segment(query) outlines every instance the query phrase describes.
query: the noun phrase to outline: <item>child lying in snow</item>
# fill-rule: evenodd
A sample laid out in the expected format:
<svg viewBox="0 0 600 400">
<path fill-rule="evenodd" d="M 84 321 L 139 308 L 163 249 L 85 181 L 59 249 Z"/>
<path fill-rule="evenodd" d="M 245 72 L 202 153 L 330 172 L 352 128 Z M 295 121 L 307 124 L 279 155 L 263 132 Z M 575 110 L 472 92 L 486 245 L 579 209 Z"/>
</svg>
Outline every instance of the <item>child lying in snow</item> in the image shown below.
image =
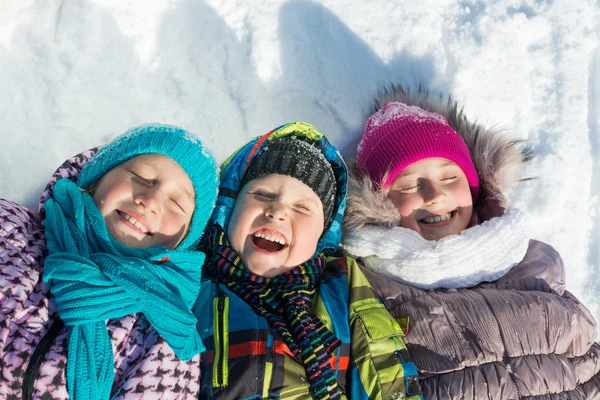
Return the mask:
<svg viewBox="0 0 600 400">
<path fill-rule="evenodd" d="M 205 349 L 196 330 L 196 320 L 190 310 L 197 297 L 204 254 L 194 250 L 202 234 L 215 202 L 218 184 L 218 169 L 210 153 L 197 138 L 179 128 L 162 125 L 147 125 L 132 129 L 96 152 L 87 152 L 73 158 L 57 171 L 42 200 L 41 208 L 44 221 L 37 214 L 6 200 L 0 201 L 0 398 L 100 399 L 117 398 L 196 398 L 198 393 L 199 353 Z"/>
<path fill-rule="evenodd" d="M 561 257 L 551 246 L 527 237 L 523 214 L 508 207 L 504 192 L 518 177 L 519 168 L 529 155 L 520 151 L 517 143 L 468 120 L 453 102 L 434 97 L 423 91 L 413 94 L 400 87 L 394 86 L 379 95 L 373 115 L 367 121 L 363 138 L 359 145 L 354 173 L 350 177 L 348 205 L 341 248 L 348 254 L 357 258 L 367 277 L 390 312 L 397 318 L 409 317 L 406 345 L 418 371 L 424 399 L 571 399 L 600 398 L 600 348 L 596 343 L 596 325 L 589 311 L 564 287 L 565 272 Z"/>
</svg>

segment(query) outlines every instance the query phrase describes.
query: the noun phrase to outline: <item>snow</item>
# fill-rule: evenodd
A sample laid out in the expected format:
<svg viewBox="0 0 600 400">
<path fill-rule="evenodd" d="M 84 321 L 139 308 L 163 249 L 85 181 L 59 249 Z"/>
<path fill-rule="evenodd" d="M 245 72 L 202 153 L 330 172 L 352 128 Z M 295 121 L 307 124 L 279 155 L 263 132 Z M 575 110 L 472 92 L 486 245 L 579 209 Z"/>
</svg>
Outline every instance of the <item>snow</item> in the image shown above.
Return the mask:
<svg viewBox="0 0 600 400">
<path fill-rule="evenodd" d="M 516 137 L 530 141 L 538 155 L 525 172 L 538 178 L 520 185 L 510 196 L 515 206 L 527 212 L 535 238 L 551 243 L 563 256 L 567 272 L 567 287 L 600 318 L 600 93 L 599 6 L 595 0 L 422 0 L 321 1 L 159 0 L 0 0 L 0 111 L 2 154 L 0 165 L 0 196 L 33 208 L 55 168 L 71 155 L 104 143 L 134 125 L 156 122 L 178 125 L 199 135 L 220 162 L 247 140 L 295 119 L 315 124 L 346 155 L 353 156 L 372 97 L 381 85 L 392 81 L 411 85 L 426 84 L 434 91 L 451 95 L 465 105 L 467 116 L 512 131 Z"/>
<path fill-rule="evenodd" d="M 370 126 L 374 128 L 387 124 L 398 119 L 407 120 L 407 119 L 416 124 L 428 122 L 428 121 L 435 122 L 442 124 L 447 124 L 445 118 L 438 114 L 429 112 L 415 106 L 410 106 L 400 103 L 390 103 L 385 105 L 383 109 L 369 118 Z M 366 134 L 362 138 L 371 136 Z"/>
</svg>

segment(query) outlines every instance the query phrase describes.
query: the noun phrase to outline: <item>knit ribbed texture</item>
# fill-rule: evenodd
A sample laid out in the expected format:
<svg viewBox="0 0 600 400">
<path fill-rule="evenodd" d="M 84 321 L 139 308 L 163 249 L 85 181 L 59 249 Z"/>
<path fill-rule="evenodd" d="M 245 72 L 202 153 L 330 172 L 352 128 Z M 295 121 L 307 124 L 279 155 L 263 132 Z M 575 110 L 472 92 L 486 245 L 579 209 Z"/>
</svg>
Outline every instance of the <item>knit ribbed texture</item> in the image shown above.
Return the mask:
<svg viewBox="0 0 600 400">
<path fill-rule="evenodd" d="M 265 318 L 286 344 L 298 362 L 302 363 L 306 372 L 306 376 L 310 384 L 311 394 L 314 399 L 340 399 L 341 395 L 333 369 L 329 360 L 332 352 L 342 344 L 316 315 L 310 313 L 311 308 L 325 263 L 325 257 L 315 257 L 287 272 L 272 278 L 266 278 L 253 274 L 245 268 L 239 255 L 228 244 L 225 233 L 219 225 L 215 224 L 210 227 L 206 236 L 206 248 L 210 249 L 208 262 L 210 274 L 250 305 L 257 314 Z"/>
<path fill-rule="evenodd" d="M 337 186 L 332 167 L 321 151 L 312 144 L 296 136 L 288 136 L 270 142 L 252 161 L 243 177 L 241 187 L 251 180 L 270 174 L 279 174 L 294 177 L 310 187 L 317 195 L 323 204 L 325 225 L 328 225 L 335 203 L 335 197 Z"/>
<path fill-rule="evenodd" d="M 500 278 L 523 260 L 529 246 L 529 237 L 526 227 L 526 219 L 520 211 L 513 209 L 501 217 L 496 217 L 454 235 L 450 235 L 438 241 L 428 241 L 412 230 L 400 227 L 389 229 L 373 226 L 347 232 L 341 246 L 344 252 L 353 258 L 360 258 L 366 267 L 390 279 L 422 289 L 453 289 L 469 287 L 485 282 L 493 282 Z"/>
<path fill-rule="evenodd" d="M 169 125 L 151 124 L 133 128 L 118 137 L 98 151 L 83 168 L 77 180 L 78 187 L 87 188 L 102 178 L 107 172 L 133 157 L 143 154 L 156 153 L 170 157 L 178 163 L 187 174 L 192 182 L 195 193 L 195 208 L 187 236 L 179 245 L 179 249 L 191 249 L 196 245 L 202 234 L 215 203 L 219 185 L 218 168 L 213 157 L 198 138 L 183 129 Z"/>
<path fill-rule="evenodd" d="M 112 347 L 105 320 L 141 312 L 172 349 L 178 358 L 188 360 L 205 349 L 196 330 L 196 319 L 190 310 L 198 294 L 201 270 L 205 257 L 202 252 L 170 250 L 157 246 L 145 249 L 132 249 L 121 244 L 110 237 L 103 218 L 90 195 L 81 191 L 77 185 L 68 179 L 62 179 L 54 186 L 54 198 L 46 202 L 45 234 L 50 255 L 44 261 L 44 281 L 49 283 L 58 313 L 68 330 L 67 386 L 71 398 L 82 400 L 109 399 L 114 376 L 114 360 Z"/>
<path fill-rule="evenodd" d="M 448 122 L 439 114 L 426 111 L 418 107 L 396 102 L 388 102 L 367 120 L 364 135 L 358 147 L 357 160 L 358 166 L 367 171 L 372 181 L 378 186 L 388 187 L 405 168 L 414 163 L 427 158 L 444 158 L 454 162 L 462 169 L 466 176 L 474 198 L 478 197 L 479 185 L 478 175 L 473 163 L 467 145 L 459 134 L 449 126 Z"/>
</svg>

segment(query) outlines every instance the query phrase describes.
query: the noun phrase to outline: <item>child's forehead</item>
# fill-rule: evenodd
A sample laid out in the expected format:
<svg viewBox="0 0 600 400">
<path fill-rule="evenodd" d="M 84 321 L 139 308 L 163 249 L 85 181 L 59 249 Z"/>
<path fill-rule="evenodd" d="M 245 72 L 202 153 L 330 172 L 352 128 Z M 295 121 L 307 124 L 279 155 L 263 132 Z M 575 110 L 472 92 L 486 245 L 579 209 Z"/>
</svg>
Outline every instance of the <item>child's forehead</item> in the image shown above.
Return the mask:
<svg viewBox="0 0 600 400">
<path fill-rule="evenodd" d="M 172 180 L 177 183 L 173 186 L 186 195 L 193 203 L 195 189 L 192 181 L 188 174 L 178 162 L 170 157 L 160 153 L 148 153 L 139 155 L 133 157 L 121 164 L 122 166 L 146 169 L 150 170 L 151 173 L 165 173 L 167 179 Z"/>
<path fill-rule="evenodd" d="M 443 158 L 426 158 L 407 165 L 409 166 L 404 167 L 402 171 L 397 175 L 396 179 L 421 173 L 425 171 L 434 171 L 443 170 L 448 168 L 455 167 L 459 168 L 457 164 L 449 159 Z"/>
<path fill-rule="evenodd" d="M 253 179 L 247 182 L 242 189 L 246 191 L 256 187 L 263 186 L 278 190 L 286 194 L 292 194 L 300 196 L 307 196 L 314 197 L 318 199 L 318 195 L 313 190 L 310 186 L 298 179 L 289 175 L 275 174 L 267 174 Z"/>
<path fill-rule="evenodd" d="M 168 166 L 173 167 L 180 172 L 184 174 L 189 178 L 189 174 L 187 172 L 182 166 L 181 164 L 171 157 L 160 153 L 147 153 L 143 154 L 137 155 L 125 161 L 120 165 L 126 165 L 139 167 L 146 168 L 150 168 L 159 171 Z"/>
<path fill-rule="evenodd" d="M 151 167 L 157 167 L 166 160 L 170 160 L 176 162 L 173 158 L 160 153 L 146 153 L 144 154 L 137 155 L 125 161 L 125 163 Z"/>
</svg>

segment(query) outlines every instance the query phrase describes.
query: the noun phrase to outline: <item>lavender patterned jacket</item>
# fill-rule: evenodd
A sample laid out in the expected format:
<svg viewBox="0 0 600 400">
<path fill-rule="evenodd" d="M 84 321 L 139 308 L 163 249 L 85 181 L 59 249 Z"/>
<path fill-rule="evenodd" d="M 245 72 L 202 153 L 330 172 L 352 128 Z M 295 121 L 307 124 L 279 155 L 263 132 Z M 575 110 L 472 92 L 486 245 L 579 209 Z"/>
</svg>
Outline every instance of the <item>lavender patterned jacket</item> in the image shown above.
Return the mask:
<svg viewBox="0 0 600 400">
<path fill-rule="evenodd" d="M 55 173 L 42 196 L 39 215 L 10 201 L 0 199 L 0 399 L 23 399 L 26 382 L 32 382 L 31 395 L 26 398 L 41 399 L 69 399 L 66 384 L 66 330 L 63 328 L 42 357 L 34 357 L 34 352 L 41 340 L 57 320 L 54 303 L 47 285 L 42 281 L 44 260 L 47 251 L 42 222 L 44 202 L 51 196 L 54 183 L 63 177 L 76 178 L 80 170 L 97 149 L 92 149 L 67 160 Z M 140 313 L 106 321 L 113 348 L 115 373 L 111 396 L 115 399 L 125 398 L 130 399 L 187 399 L 197 398 L 199 387 L 200 355 L 187 362 L 180 361 L 166 343 Z M 40 361 L 39 374 L 31 374 L 32 367 L 36 361 Z"/>
</svg>

